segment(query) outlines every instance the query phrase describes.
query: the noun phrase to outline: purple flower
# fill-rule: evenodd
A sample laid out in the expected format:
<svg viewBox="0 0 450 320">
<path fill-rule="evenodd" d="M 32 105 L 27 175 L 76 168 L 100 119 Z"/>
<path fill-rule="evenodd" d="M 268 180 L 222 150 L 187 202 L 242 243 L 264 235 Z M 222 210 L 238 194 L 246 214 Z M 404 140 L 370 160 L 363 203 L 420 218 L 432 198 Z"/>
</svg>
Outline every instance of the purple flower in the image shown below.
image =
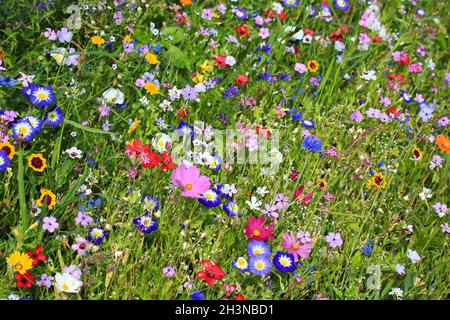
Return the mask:
<svg viewBox="0 0 450 320">
<path fill-rule="evenodd" d="M 72 250 L 77 251 L 78 254 L 83 255 L 84 255 L 88 246 L 88 241 L 84 238 L 80 236 L 78 236 L 75 241 L 77 241 L 71 246 Z"/>
<path fill-rule="evenodd" d="M 50 276 L 49 276 L 45 273 L 44 272 L 41 276 L 40 280 L 39 280 L 35 283 L 40 287 L 44 286 L 48 288 L 50 288 L 52 286 L 52 282 L 54 279 L 54 277 Z"/>
<path fill-rule="evenodd" d="M 187 85 L 183 90 L 182 88 L 182 93 L 183 97 L 186 101 L 193 100 L 197 99 L 198 95 L 194 88 L 189 85 Z"/>
<path fill-rule="evenodd" d="M 56 219 L 55 217 L 51 216 L 49 217 L 44 217 L 43 220 L 43 229 L 48 231 L 48 232 L 52 233 L 57 229 L 59 228 L 59 224 Z"/>
<path fill-rule="evenodd" d="M 44 36 L 51 41 L 55 41 L 57 39 L 57 35 L 55 31 L 53 29 L 49 28 L 48 27 L 44 33 Z"/>
<path fill-rule="evenodd" d="M 405 267 L 404 265 L 396 264 L 396 265 L 395 269 L 398 274 L 400 275 L 404 275 L 405 273 Z"/>
<path fill-rule="evenodd" d="M 59 42 L 63 43 L 66 42 L 70 42 L 72 38 L 73 34 L 71 31 L 70 31 L 65 27 L 64 26 L 61 30 L 57 31 L 57 34 Z"/>
<path fill-rule="evenodd" d="M 261 28 L 258 35 L 263 39 L 265 39 L 269 37 L 270 35 L 269 29 L 267 28 Z"/>
<path fill-rule="evenodd" d="M 89 224 L 93 223 L 93 219 L 87 212 L 83 212 L 79 211 L 77 216 L 75 219 L 75 223 L 84 227 L 88 226 Z"/>
<path fill-rule="evenodd" d="M 439 216 L 439 217 L 443 217 L 450 212 L 446 204 L 443 204 L 439 202 L 438 202 L 433 205 L 432 206 L 435 211 Z"/>
<path fill-rule="evenodd" d="M 175 276 L 176 274 L 176 272 L 173 267 L 169 266 L 166 267 L 162 269 L 163 275 L 169 278 L 171 278 Z"/>
<path fill-rule="evenodd" d="M 265 205 L 265 209 L 261 210 L 262 213 L 269 216 L 274 218 L 277 219 L 278 217 L 277 209 L 278 210 L 279 208 L 275 205 L 271 205 L 267 203 Z"/>
<path fill-rule="evenodd" d="M 438 124 L 443 127 L 446 127 L 450 122 L 449 118 L 446 116 L 444 117 L 443 117 L 438 120 Z"/>
<path fill-rule="evenodd" d="M 75 50 L 74 48 L 70 48 L 66 59 L 64 60 L 64 64 L 67 65 L 71 65 L 75 66 L 78 64 L 78 60 L 79 60 L 80 56 L 79 54 L 75 54 Z"/>
<path fill-rule="evenodd" d="M 313 242 L 312 241 L 311 236 L 309 232 L 299 231 L 297 234 L 297 238 L 299 239 L 302 244 L 309 243 Z"/>
<path fill-rule="evenodd" d="M 378 119 L 379 118 L 381 114 L 380 110 L 372 108 L 370 108 L 366 111 L 366 115 L 370 118 L 374 118 Z"/>
<path fill-rule="evenodd" d="M 446 233 L 450 233 L 450 225 L 449 227 L 448 223 L 444 223 L 446 224 L 441 224 L 442 232 Z"/>
<path fill-rule="evenodd" d="M 339 247 L 342 246 L 343 242 L 341 236 L 342 235 L 338 232 L 339 233 L 330 232 L 325 238 L 326 241 L 331 248 Z"/>
<path fill-rule="evenodd" d="M 434 117 L 433 112 L 433 108 L 429 106 L 424 106 L 426 107 L 422 107 L 422 108 L 418 115 L 422 120 L 423 122 L 427 122 Z"/>
<path fill-rule="evenodd" d="M 72 265 L 68 266 L 67 268 L 67 266 L 62 269 L 63 274 L 64 273 L 67 273 L 74 277 L 75 279 L 80 280 L 82 275 L 81 271 L 79 267 L 75 265 Z"/>
<path fill-rule="evenodd" d="M 209 20 L 212 20 L 213 16 L 213 10 L 210 8 L 205 8 L 207 9 L 203 9 L 202 14 L 202 18 Z"/>
<path fill-rule="evenodd" d="M 110 107 L 106 105 L 101 105 L 99 108 L 100 117 L 104 117 L 109 115 L 110 111 Z"/>
</svg>

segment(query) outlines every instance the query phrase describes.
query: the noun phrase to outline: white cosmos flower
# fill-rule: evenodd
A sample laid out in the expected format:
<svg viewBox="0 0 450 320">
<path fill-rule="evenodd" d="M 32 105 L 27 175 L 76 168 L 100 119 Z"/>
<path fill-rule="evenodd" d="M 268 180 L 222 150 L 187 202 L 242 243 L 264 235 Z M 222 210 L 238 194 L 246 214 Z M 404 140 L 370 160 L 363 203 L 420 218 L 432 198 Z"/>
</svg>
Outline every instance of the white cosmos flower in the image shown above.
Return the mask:
<svg viewBox="0 0 450 320">
<path fill-rule="evenodd" d="M 82 156 L 82 151 L 76 148 L 77 147 L 73 147 L 64 151 L 69 155 L 69 157 L 73 159 L 77 158 L 81 158 Z"/>
<path fill-rule="evenodd" d="M 255 210 L 260 211 L 260 208 L 259 208 L 262 204 L 262 203 L 259 199 L 254 196 L 252 196 L 250 201 L 247 200 L 246 203 L 250 210 Z"/>
<path fill-rule="evenodd" d="M 109 89 L 103 93 L 102 98 L 102 102 L 108 104 L 123 104 L 124 102 L 124 94 L 119 90 L 112 88 Z"/>
<path fill-rule="evenodd" d="M 56 289 L 58 292 L 75 293 L 79 292 L 83 284 L 83 283 L 68 273 L 57 273 L 55 276 L 55 281 L 54 285 Z"/>
</svg>

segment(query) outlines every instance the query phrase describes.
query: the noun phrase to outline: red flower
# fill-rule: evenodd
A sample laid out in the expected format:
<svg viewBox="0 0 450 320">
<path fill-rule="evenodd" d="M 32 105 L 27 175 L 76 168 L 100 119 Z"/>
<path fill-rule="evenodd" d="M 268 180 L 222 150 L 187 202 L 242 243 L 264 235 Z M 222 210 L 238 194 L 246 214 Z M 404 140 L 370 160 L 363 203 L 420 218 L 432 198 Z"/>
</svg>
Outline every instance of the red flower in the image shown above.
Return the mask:
<svg viewBox="0 0 450 320">
<path fill-rule="evenodd" d="M 250 299 L 245 297 L 241 294 L 239 294 L 235 296 L 235 300 L 248 300 Z"/>
<path fill-rule="evenodd" d="M 409 65 L 409 57 L 406 53 L 402 52 L 401 52 L 399 56 L 399 61 L 400 65 L 404 66 Z"/>
<path fill-rule="evenodd" d="M 271 133 L 267 128 L 259 126 L 256 126 L 256 134 L 261 136 L 262 138 L 267 139 L 270 137 Z"/>
<path fill-rule="evenodd" d="M 125 151 L 129 157 L 138 157 L 142 154 L 140 153 L 149 152 L 149 145 L 143 145 L 141 141 L 139 139 L 135 139 L 128 144 L 127 143 Z"/>
<path fill-rule="evenodd" d="M 240 74 L 240 75 L 236 77 L 235 82 L 236 84 L 240 86 L 244 86 L 246 85 L 248 81 L 248 77 L 246 75 L 242 74 Z"/>
<path fill-rule="evenodd" d="M 164 171 L 168 170 L 172 170 L 176 168 L 176 165 L 172 163 L 173 159 L 169 154 L 167 151 L 166 151 L 161 154 L 161 169 Z"/>
<path fill-rule="evenodd" d="M 247 38 L 248 36 L 248 31 L 249 31 L 247 26 L 246 25 L 242 25 L 235 29 L 235 30 L 239 35 L 240 37 Z"/>
<path fill-rule="evenodd" d="M 16 287 L 19 288 L 28 288 L 28 289 L 32 287 L 32 283 L 35 279 L 35 275 L 34 277 L 28 270 L 26 273 L 22 275 L 18 273 L 15 274 L 16 283 Z"/>
<path fill-rule="evenodd" d="M 217 54 L 214 60 L 215 64 L 216 62 L 217 67 L 222 68 L 226 67 L 226 63 L 225 61 L 226 57 L 219 54 Z"/>
<path fill-rule="evenodd" d="M 39 261 L 41 261 L 43 262 L 47 260 L 47 256 L 41 252 L 43 251 L 43 246 L 37 246 L 34 250 L 34 251 L 27 250 L 26 253 L 33 261 L 32 265 L 35 266 L 37 265 Z"/>
<path fill-rule="evenodd" d="M 159 158 L 157 153 L 147 151 L 142 154 L 141 155 L 142 164 L 143 168 L 147 168 L 151 167 L 152 168 L 156 167 L 161 161 L 161 159 Z"/>
<path fill-rule="evenodd" d="M 381 39 L 378 35 L 374 37 L 373 36 L 372 41 L 376 43 L 380 43 L 381 41 Z"/>
<path fill-rule="evenodd" d="M 186 107 L 184 107 L 180 108 L 177 112 L 177 118 L 179 121 L 183 119 L 187 119 L 188 115 L 188 111 Z"/>
<path fill-rule="evenodd" d="M 214 285 L 215 284 L 217 280 L 219 280 L 223 278 L 225 274 L 218 265 L 212 263 L 211 261 L 207 260 L 203 260 L 201 263 L 204 271 L 199 271 L 197 274 L 197 279 L 205 281 L 206 283 L 210 285 Z"/>
<path fill-rule="evenodd" d="M 278 16 L 280 19 L 280 20 L 284 20 L 286 17 L 286 15 L 283 11 L 279 13 Z"/>
<path fill-rule="evenodd" d="M 393 107 L 392 107 L 388 109 L 386 113 L 387 115 L 392 116 L 399 117 L 400 115 L 400 114 L 397 110 L 397 108 Z"/>
<path fill-rule="evenodd" d="M 255 240 L 265 241 L 270 239 L 274 239 L 274 235 L 272 232 L 274 228 L 274 224 L 267 227 L 264 226 L 266 219 L 262 217 L 258 217 L 252 216 L 250 217 L 249 217 L 248 221 L 245 227 L 245 236 L 250 239 Z"/>
</svg>

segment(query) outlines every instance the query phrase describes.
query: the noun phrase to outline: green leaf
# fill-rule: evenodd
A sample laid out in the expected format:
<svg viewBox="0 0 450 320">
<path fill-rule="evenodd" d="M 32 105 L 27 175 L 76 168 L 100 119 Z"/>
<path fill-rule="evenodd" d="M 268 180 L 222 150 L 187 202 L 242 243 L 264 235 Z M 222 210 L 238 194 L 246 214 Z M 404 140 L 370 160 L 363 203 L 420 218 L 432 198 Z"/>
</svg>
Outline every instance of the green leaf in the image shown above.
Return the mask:
<svg viewBox="0 0 450 320">
<path fill-rule="evenodd" d="M 191 62 L 188 57 L 186 53 L 182 51 L 178 48 L 174 46 L 170 46 L 168 50 L 164 53 L 165 58 L 169 64 L 173 64 L 175 66 L 179 68 L 185 68 L 190 69 Z"/>
<path fill-rule="evenodd" d="M 172 38 L 171 43 L 175 45 L 180 43 L 181 42 L 185 39 L 185 32 L 182 28 L 174 26 L 170 27 L 168 27 L 163 29 L 160 33 L 164 33 Z"/>
<path fill-rule="evenodd" d="M 109 132 L 99 129 L 89 127 L 78 123 L 71 120 L 65 119 L 64 122 L 75 127 L 79 129 L 93 133 L 103 134 L 107 134 L 114 135 L 114 133 Z"/>
</svg>

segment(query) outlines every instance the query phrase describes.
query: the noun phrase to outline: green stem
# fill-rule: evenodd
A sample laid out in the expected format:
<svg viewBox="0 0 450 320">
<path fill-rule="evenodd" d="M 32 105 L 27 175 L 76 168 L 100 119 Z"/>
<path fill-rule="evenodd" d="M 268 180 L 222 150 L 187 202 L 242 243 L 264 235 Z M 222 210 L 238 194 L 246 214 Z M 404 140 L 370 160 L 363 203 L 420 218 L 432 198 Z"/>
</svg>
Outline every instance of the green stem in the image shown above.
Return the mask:
<svg viewBox="0 0 450 320">
<path fill-rule="evenodd" d="M 22 229 L 24 233 L 28 228 L 29 226 L 29 214 L 28 216 L 26 201 L 25 196 L 24 175 L 24 171 L 23 156 L 21 151 L 17 153 L 18 157 L 18 171 L 17 175 L 18 183 L 19 198 L 20 210 L 20 215 L 22 223 Z"/>
</svg>

